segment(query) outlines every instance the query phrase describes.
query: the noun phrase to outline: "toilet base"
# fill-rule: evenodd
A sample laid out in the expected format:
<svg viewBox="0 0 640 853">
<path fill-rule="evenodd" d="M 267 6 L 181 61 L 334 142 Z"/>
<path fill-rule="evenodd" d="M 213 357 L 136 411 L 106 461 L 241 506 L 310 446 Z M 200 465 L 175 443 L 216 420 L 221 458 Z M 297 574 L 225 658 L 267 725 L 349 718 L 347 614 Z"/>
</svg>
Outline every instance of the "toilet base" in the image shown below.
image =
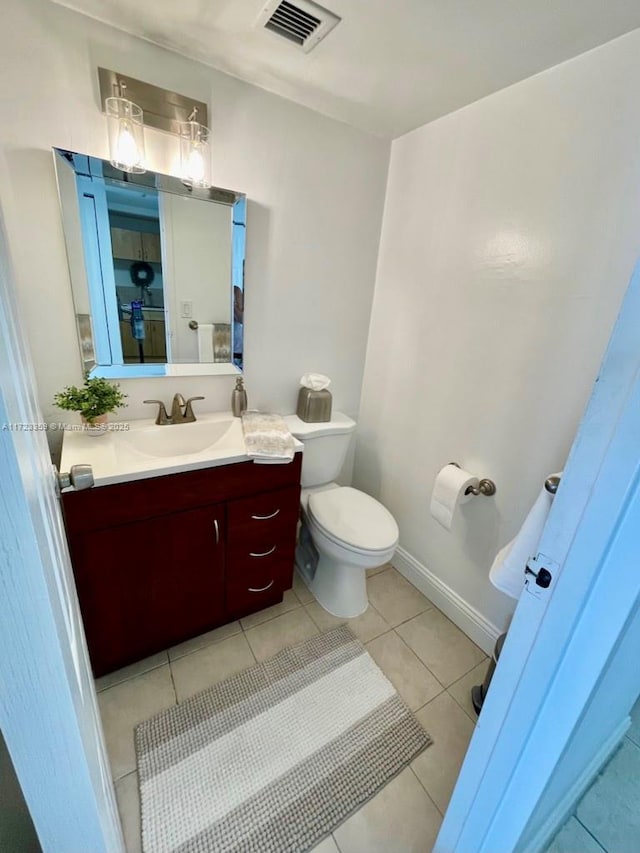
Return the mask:
<svg viewBox="0 0 640 853">
<path fill-rule="evenodd" d="M 308 586 L 321 606 L 331 614 L 340 618 L 354 618 L 364 613 L 369 606 L 366 587 L 366 569 L 341 562 L 320 552 L 318 563 L 313 579 Z"/>
</svg>

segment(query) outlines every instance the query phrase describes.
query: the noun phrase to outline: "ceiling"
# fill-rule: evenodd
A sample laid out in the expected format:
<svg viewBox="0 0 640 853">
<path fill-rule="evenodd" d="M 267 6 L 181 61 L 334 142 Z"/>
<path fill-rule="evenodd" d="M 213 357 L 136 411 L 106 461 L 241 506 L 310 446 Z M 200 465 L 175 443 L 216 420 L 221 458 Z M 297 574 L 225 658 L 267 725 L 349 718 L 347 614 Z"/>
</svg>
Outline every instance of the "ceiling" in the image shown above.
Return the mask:
<svg viewBox="0 0 640 853">
<path fill-rule="evenodd" d="M 383 137 L 393 138 L 500 89 L 597 46 L 640 26 L 639 0 L 323 0 L 323 4 L 343 19 L 309 54 L 255 23 L 265 3 L 259 0 L 53 0 L 68 7 L 187 56 L 342 121 Z"/>
</svg>

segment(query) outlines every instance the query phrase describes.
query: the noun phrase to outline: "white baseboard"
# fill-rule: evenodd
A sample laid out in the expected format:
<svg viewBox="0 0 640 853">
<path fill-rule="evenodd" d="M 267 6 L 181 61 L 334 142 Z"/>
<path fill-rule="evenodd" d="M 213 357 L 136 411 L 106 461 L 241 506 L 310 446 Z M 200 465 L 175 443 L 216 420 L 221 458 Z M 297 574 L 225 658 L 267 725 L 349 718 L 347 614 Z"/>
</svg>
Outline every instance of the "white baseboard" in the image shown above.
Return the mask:
<svg viewBox="0 0 640 853">
<path fill-rule="evenodd" d="M 541 826 L 523 849 L 528 853 L 539 853 L 547 848 L 551 840 L 573 813 L 574 809 L 597 775 L 609 759 L 625 735 L 631 723 L 630 717 L 626 716 L 615 728 L 605 740 L 598 751 L 563 797 L 558 802 Z"/>
<path fill-rule="evenodd" d="M 496 640 L 502 632 L 464 599 L 402 547 L 398 547 L 392 560 L 393 565 L 402 575 L 425 595 L 489 656 L 493 653 Z"/>
</svg>

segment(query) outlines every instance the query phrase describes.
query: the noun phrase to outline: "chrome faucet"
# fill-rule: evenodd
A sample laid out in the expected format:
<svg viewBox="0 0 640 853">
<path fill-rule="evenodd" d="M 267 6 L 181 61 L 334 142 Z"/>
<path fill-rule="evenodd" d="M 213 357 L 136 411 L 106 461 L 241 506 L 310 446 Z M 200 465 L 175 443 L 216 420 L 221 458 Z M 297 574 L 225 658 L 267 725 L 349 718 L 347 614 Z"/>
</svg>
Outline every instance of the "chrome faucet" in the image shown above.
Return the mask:
<svg viewBox="0 0 640 853">
<path fill-rule="evenodd" d="M 171 409 L 171 413 L 169 416 L 162 400 L 148 400 L 142 401 L 146 404 L 157 404 L 159 407 L 157 416 L 155 421 L 156 425 L 174 425 L 195 422 L 196 417 L 192 407 L 192 402 L 196 400 L 201 400 L 206 399 L 202 396 L 194 396 L 185 401 L 183 396 L 179 393 L 174 395 Z"/>
</svg>

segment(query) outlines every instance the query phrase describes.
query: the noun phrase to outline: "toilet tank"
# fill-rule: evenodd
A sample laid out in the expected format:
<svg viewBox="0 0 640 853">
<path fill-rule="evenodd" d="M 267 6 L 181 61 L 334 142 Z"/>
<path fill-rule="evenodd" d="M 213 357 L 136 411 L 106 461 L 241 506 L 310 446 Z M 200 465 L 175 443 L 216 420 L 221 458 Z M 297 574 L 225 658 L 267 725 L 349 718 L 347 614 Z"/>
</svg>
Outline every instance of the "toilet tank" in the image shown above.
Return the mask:
<svg viewBox="0 0 640 853">
<path fill-rule="evenodd" d="M 301 481 L 303 487 L 319 486 L 331 482 L 337 478 L 342 468 L 356 424 L 351 418 L 339 412 L 333 412 L 330 422 L 310 423 L 303 421 L 295 415 L 287 415 L 284 419 L 292 435 L 304 444 Z"/>
</svg>

